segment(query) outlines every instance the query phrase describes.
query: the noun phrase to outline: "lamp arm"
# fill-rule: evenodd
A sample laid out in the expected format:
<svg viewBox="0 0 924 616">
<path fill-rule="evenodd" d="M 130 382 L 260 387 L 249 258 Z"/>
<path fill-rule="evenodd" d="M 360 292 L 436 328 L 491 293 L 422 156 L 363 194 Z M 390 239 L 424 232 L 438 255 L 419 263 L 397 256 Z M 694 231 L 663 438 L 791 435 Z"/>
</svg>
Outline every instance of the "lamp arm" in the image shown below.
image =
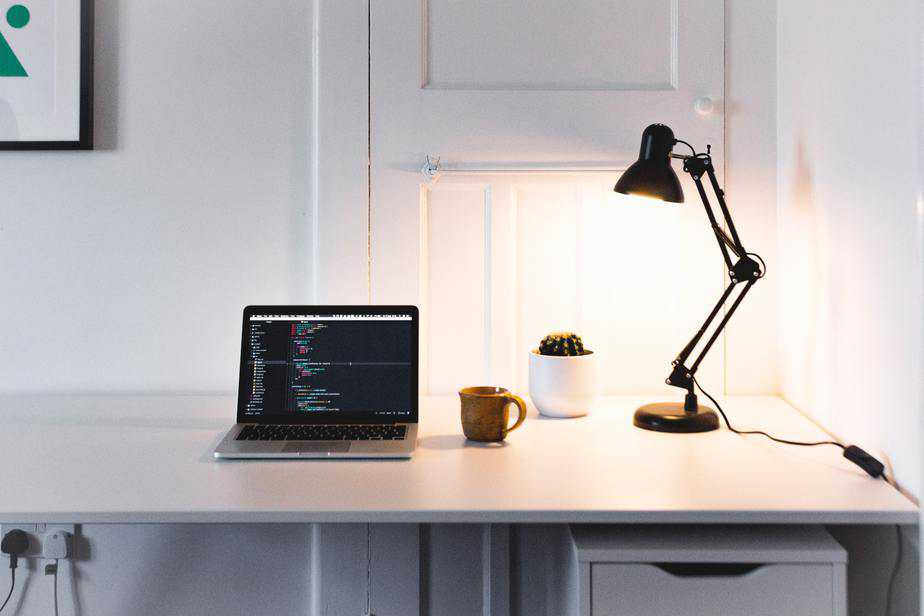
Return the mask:
<svg viewBox="0 0 924 616">
<path fill-rule="evenodd" d="M 705 209 L 714 233 L 722 251 L 727 266 L 730 270 L 733 264 L 728 254 L 729 250 L 739 259 L 746 255 L 746 251 L 740 239 L 724 197 L 724 192 L 718 183 L 711 157 L 708 153 L 691 156 L 683 156 L 683 168 L 693 179 Z M 708 179 L 717 200 L 725 224 L 728 229 L 728 234 L 719 224 L 707 195 L 702 180 L 704 174 Z"/>
<path fill-rule="evenodd" d="M 688 390 L 685 411 L 696 412 L 697 404 L 694 389 L 694 376 L 701 363 L 754 283 L 764 274 L 757 262 L 750 257 L 740 240 L 724 198 L 724 193 L 718 184 L 709 152 L 692 156 L 673 156 L 684 160 L 684 170 L 690 174 L 696 186 L 725 262 L 731 281 L 701 327 L 674 360 L 672 371 L 666 382 L 671 385 Z M 686 362 L 739 283 L 747 283 L 731 305 L 691 366 L 687 367 Z M 707 176 L 717 200 L 729 233 L 725 232 L 719 224 L 705 190 L 702 179 L 703 175 Z M 732 263 L 731 254 L 738 259 Z"/>
<path fill-rule="evenodd" d="M 727 236 L 721 229 L 718 223 L 711 205 L 705 191 L 701 178 L 701 174 L 697 173 L 702 163 L 692 161 L 700 161 L 700 159 L 692 158 L 684 162 L 684 170 L 691 174 L 702 201 L 712 229 L 715 234 L 727 268 L 731 270 L 733 265 L 729 253 L 729 247 L 734 246 L 726 241 Z"/>
<path fill-rule="evenodd" d="M 711 157 L 707 157 L 706 162 L 706 170 L 712 187 L 715 194 L 735 247 L 738 248 L 736 252 L 740 257 L 746 253 L 740 239 L 724 198 L 724 191 L 719 187 L 712 163 Z"/>
<path fill-rule="evenodd" d="M 736 257 L 740 258 L 745 253 L 739 252 L 739 248 L 735 245 L 733 241 L 721 227 L 715 226 L 713 230 L 719 241 L 723 243 L 734 253 Z"/>
<path fill-rule="evenodd" d="M 695 374 L 701 362 L 725 327 L 728 322 L 741 303 L 745 296 L 757 280 L 754 279 L 747 282 L 741 292 L 734 301 L 719 324 L 691 367 L 691 373 Z M 738 283 L 734 283 L 731 287 L 733 287 Z"/>
<path fill-rule="evenodd" d="M 736 283 L 732 282 L 725 290 L 720 298 L 715 305 L 703 324 L 697 332 L 678 355 L 671 365 L 684 367 L 684 365 L 703 336 L 736 286 Z M 668 384 L 676 384 L 669 381 Z"/>
</svg>

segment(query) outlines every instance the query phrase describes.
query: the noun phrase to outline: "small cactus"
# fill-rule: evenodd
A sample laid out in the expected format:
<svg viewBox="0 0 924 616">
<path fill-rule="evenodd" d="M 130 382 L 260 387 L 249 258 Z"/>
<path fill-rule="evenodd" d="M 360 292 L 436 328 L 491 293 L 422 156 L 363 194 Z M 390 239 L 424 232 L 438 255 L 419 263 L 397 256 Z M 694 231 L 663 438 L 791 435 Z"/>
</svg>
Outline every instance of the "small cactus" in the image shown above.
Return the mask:
<svg viewBox="0 0 924 616">
<path fill-rule="evenodd" d="M 544 337 L 540 343 L 539 350 L 539 355 L 562 356 L 577 356 L 586 354 L 581 337 L 572 332 L 555 332 Z"/>
</svg>

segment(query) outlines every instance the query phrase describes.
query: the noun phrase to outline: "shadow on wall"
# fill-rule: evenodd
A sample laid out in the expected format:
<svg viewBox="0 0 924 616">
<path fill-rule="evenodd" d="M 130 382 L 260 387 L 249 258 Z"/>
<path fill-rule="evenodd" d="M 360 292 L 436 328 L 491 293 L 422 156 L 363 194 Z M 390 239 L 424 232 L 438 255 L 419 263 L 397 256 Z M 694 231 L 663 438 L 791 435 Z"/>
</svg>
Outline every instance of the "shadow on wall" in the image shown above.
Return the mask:
<svg viewBox="0 0 924 616">
<path fill-rule="evenodd" d="M 569 525 L 524 525 L 511 525 L 511 567 L 510 614 L 576 614 L 578 609 L 578 568 L 577 555 L 572 540 Z"/>
<path fill-rule="evenodd" d="M 899 615 L 909 615 L 920 614 L 919 583 L 920 562 L 918 528 L 913 526 L 903 526 L 900 534 L 896 526 L 860 526 L 828 526 L 829 531 L 848 552 L 848 613 L 862 615 L 870 614 Z M 901 553 L 897 552 L 899 536 L 901 540 Z"/>
<path fill-rule="evenodd" d="M 19 129 L 17 119 L 8 101 L 0 100 L 0 140 L 8 140 L 13 141 L 19 139 Z"/>
<path fill-rule="evenodd" d="M 119 100 L 120 37 L 122 30 L 120 19 L 121 11 L 120 0 L 96 0 L 94 7 L 94 99 L 93 103 L 94 113 L 94 150 L 115 151 L 118 144 Z"/>
<path fill-rule="evenodd" d="M 826 253 L 816 200 L 812 165 L 801 137 L 795 144 L 788 194 L 780 209 L 781 236 L 788 238 L 785 245 L 780 247 L 780 261 L 782 265 L 781 284 L 782 292 L 780 296 L 782 320 L 789 326 L 783 331 L 782 359 L 789 368 L 784 374 L 784 392 L 792 403 L 806 411 L 824 408 L 823 392 L 814 391 L 812 377 L 823 358 L 819 357 L 821 316 L 829 308 L 823 305 L 827 295 L 824 290 L 827 286 L 823 258 Z"/>
</svg>

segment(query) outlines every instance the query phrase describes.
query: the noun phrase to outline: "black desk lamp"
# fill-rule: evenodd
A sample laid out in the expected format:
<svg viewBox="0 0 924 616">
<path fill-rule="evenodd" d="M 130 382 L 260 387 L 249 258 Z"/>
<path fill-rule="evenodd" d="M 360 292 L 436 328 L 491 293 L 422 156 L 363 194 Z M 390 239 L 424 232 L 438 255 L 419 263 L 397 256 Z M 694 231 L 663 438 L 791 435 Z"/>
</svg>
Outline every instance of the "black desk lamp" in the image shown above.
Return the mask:
<svg viewBox="0 0 924 616">
<path fill-rule="evenodd" d="M 664 432 L 692 433 L 718 429 L 718 417 L 713 409 L 699 405 L 695 391 L 695 375 L 702 361 L 753 284 L 764 275 L 763 260 L 757 255 L 746 251 L 739 238 L 715 175 L 709 145 L 705 153 L 699 153 L 687 142 L 675 139 L 672 129 L 662 124 L 652 124 L 643 131 L 639 159 L 626 170 L 616 184 L 615 191 L 624 194 L 645 196 L 668 202 L 680 203 L 684 201 L 682 189 L 678 178 L 671 166 L 671 158 L 683 159 L 683 168 L 693 179 L 724 258 L 730 278 L 730 283 L 700 329 L 674 360 L 672 371 L 666 383 L 687 390 L 684 403 L 655 403 L 642 406 L 635 412 L 634 423 L 639 428 Z M 692 364 L 688 368 L 687 361 L 736 286 L 741 283 L 746 283 Z M 720 227 L 705 191 L 702 179 L 705 174 L 708 178 L 720 207 L 728 233 Z M 674 154 L 671 149 L 678 143 L 684 144 L 693 152 L 689 155 Z M 738 260 L 733 263 L 730 254 Z M 760 265 L 752 257 L 760 261 Z"/>
</svg>

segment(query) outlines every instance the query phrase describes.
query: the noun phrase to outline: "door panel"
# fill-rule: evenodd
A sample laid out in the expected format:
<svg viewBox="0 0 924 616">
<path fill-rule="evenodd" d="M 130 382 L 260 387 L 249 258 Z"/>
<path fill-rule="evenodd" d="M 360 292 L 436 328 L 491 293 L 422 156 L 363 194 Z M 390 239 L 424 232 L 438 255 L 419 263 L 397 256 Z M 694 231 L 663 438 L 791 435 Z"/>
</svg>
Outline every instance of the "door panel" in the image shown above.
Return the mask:
<svg viewBox="0 0 924 616">
<path fill-rule="evenodd" d="M 486 279 L 484 242 L 485 238 L 485 200 L 490 198 L 487 187 L 468 184 L 448 187 L 441 186 L 425 192 L 425 209 L 427 240 L 426 260 L 422 265 L 426 273 L 424 301 L 427 311 L 426 336 L 424 340 L 429 360 L 422 385 L 433 391 L 455 392 L 459 382 L 474 383 L 488 382 L 489 377 L 485 359 L 485 342 L 487 327 L 485 320 Z"/>
<path fill-rule="evenodd" d="M 674 90 L 677 83 L 677 0 L 653 0 L 649 2 L 584 0 L 539 3 L 526 0 L 508 0 L 504 2 L 461 2 L 450 0 L 423 0 L 421 23 L 422 87 L 459 90 Z"/>
<path fill-rule="evenodd" d="M 479 382 L 526 388 L 526 353 L 551 329 L 576 328 L 600 357 L 607 392 L 663 389 L 670 362 L 706 314 L 723 289 L 723 266 L 692 184 L 683 180 L 688 203 L 680 208 L 645 204 L 611 193 L 618 173 L 636 158 L 641 129 L 657 120 L 672 126 L 679 137 L 703 147 L 711 142 L 716 160 L 722 161 L 723 3 L 706 0 L 529 2 L 496 3 L 404 0 L 372 3 L 370 46 L 372 296 L 374 302 L 411 302 L 422 308 L 423 390 L 439 394 Z M 717 344 L 701 373 L 706 383 L 722 386 L 723 348 Z M 418 172 L 427 155 L 439 156 L 446 171 L 433 183 Z M 712 115 L 694 112 L 694 100 L 703 95 L 718 102 Z"/>
</svg>

